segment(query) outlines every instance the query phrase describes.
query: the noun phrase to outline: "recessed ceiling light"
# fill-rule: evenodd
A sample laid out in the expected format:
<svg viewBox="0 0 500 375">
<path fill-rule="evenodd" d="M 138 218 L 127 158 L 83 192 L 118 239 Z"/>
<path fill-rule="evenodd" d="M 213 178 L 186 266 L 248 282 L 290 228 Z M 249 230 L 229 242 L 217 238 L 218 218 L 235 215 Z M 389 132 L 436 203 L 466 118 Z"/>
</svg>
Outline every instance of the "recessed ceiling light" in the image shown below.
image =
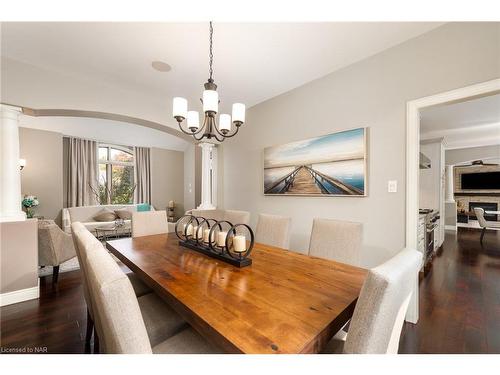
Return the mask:
<svg viewBox="0 0 500 375">
<path fill-rule="evenodd" d="M 167 72 L 171 70 L 171 66 L 168 64 L 164 62 L 160 61 L 154 61 L 150 64 L 153 68 L 154 69 L 161 72 Z"/>
</svg>

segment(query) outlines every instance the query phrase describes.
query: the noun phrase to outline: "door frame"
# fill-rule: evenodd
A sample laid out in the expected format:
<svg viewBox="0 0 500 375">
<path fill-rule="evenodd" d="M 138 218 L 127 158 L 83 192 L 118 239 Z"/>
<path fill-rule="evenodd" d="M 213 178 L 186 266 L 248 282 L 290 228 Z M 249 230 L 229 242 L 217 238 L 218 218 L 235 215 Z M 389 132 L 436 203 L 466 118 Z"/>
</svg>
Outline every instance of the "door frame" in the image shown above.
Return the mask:
<svg viewBox="0 0 500 375">
<path fill-rule="evenodd" d="M 442 104 L 447 104 L 477 97 L 485 96 L 500 92 L 500 78 L 449 91 L 413 100 L 407 102 L 406 141 L 406 247 L 417 249 L 418 227 L 419 191 L 419 163 L 420 141 L 420 112 L 422 109 Z M 418 275 L 414 287 L 414 292 L 406 316 L 406 320 L 412 323 L 417 323 L 419 314 L 418 293 Z"/>
</svg>

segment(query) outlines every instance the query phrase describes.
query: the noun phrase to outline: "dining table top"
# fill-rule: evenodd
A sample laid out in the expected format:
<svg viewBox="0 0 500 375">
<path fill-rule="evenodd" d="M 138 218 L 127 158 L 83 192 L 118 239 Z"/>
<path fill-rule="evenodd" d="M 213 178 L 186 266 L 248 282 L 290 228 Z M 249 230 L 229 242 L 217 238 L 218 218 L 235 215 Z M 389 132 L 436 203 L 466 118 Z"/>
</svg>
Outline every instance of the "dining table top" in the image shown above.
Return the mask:
<svg viewBox="0 0 500 375">
<path fill-rule="evenodd" d="M 205 338 L 226 352 L 263 354 L 268 353 L 318 353 L 337 331 L 341 329 L 351 317 L 367 271 L 361 268 L 329 260 L 314 257 L 266 245 L 255 243 L 251 254 L 252 262 L 250 266 L 239 268 L 179 245 L 179 241 L 175 233 L 131 238 L 125 238 L 107 241 L 107 249 L 133 271 Z"/>
</svg>

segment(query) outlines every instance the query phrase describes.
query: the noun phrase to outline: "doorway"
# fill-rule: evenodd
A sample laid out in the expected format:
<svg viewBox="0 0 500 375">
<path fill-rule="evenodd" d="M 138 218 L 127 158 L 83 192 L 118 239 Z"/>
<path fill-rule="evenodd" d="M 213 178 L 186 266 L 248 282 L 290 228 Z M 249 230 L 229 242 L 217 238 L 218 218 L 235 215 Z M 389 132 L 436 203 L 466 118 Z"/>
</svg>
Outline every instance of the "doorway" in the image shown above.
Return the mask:
<svg viewBox="0 0 500 375">
<path fill-rule="evenodd" d="M 500 92 L 500 79 L 496 79 L 490 81 L 414 100 L 407 102 L 407 118 L 406 129 L 407 133 L 406 148 L 406 247 L 418 249 L 419 201 L 420 129 L 420 114 L 423 109 L 442 104 L 458 102 L 473 98 L 495 94 Z M 406 320 L 412 323 L 418 323 L 419 312 L 418 277 L 414 284 L 414 291 L 406 317 Z"/>
</svg>

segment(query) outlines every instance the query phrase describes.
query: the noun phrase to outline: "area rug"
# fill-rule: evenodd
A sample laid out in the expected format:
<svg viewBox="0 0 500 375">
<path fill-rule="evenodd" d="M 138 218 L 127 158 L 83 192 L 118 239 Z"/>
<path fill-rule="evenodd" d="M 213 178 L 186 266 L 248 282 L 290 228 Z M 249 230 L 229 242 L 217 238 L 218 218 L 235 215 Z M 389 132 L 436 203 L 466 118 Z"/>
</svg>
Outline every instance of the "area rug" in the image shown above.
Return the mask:
<svg viewBox="0 0 500 375">
<path fill-rule="evenodd" d="M 67 261 L 60 264 L 59 273 L 63 273 L 79 269 L 79 265 L 77 257 L 72 258 Z M 45 266 L 47 267 L 39 268 L 38 273 L 39 277 L 48 276 L 48 275 L 52 275 L 53 271 L 53 267 L 49 266 Z"/>
</svg>

